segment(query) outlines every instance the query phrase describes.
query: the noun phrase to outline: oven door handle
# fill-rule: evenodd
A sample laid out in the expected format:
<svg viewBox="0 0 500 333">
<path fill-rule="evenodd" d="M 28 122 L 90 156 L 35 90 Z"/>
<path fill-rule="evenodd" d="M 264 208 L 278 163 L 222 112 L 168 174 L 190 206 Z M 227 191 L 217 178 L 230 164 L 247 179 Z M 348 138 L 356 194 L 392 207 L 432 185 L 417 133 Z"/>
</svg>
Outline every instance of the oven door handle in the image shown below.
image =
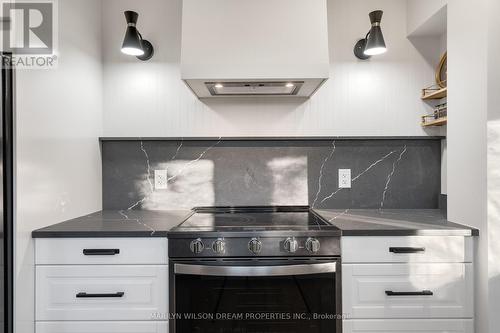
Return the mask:
<svg viewBox="0 0 500 333">
<path fill-rule="evenodd" d="M 203 265 L 181 264 L 174 264 L 174 270 L 175 274 L 197 275 L 210 276 L 238 276 L 242 277 L 253 276 L 281 276 L 302 275 L 306 275 L 326 273 L 332 273 L 336 272 L 336 262 L 328 262 L 330 263 L 310 264 L 284 265 L 280 266 L 219 266 Z"/>
</svg>

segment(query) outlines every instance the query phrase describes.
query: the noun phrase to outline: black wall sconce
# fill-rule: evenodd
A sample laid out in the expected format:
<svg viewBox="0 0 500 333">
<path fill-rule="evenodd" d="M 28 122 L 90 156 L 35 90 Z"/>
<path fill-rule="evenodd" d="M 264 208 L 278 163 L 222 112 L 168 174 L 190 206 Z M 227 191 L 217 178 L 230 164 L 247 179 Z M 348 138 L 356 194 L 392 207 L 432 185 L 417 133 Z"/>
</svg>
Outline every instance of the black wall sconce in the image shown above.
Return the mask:
<svg viewBox="0 0 500 333">
<path fill-rule="evenodd" d="M 378 55 L 386 52 L 386 47 L 380 25 L 383 13 L 380 9 L 369 13 L 371 24 L 371 28 L 364 39 L 360 39 L 354 46 L 354 54 L 358 59 L 365 60 L 369 59 L 373 55 Z"/>
<path fill-rule="evenodd" d="M 133 11 L 126 11 L 124 12 L 127 24 L 127 27 L 121 50 L 122 53 L 129 55 L 136 56 L 140 60 L 145 61 L 151 59 L 154 53 L 154 48 L 150 42 L 142 38 L 142 36 L 137 29 L 136 26 L 138 18 L 138 13 Z"/>
</svg>

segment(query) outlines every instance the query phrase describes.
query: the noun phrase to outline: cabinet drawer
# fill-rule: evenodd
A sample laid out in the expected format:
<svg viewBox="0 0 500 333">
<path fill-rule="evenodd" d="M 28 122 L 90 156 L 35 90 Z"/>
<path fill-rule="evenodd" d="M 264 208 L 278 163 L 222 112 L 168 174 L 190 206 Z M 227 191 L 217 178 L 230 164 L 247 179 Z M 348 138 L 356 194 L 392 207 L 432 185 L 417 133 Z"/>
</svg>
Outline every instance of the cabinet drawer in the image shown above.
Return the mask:
<svg viewBox="0 0 500 333">
<path fill-rule="evenodd" d="M 378 262 L 382 263 L 387 262 L 472 262 L 472 238 L 459 236 L 403 236 L 401 237 L 342 237 L 341 243 L 342 251 L 342 258 L 345 263 L 351 263 L 366 262 L 364 263 Z"/>
<path fill-rule="evenodd" d="M 125 322 L 36 322 L 36 333 L 168 333 L 168 322 L 140 322 L 129 321 Z"/>
<path fill-rule="evenodd" d="M 133 266 L 66 266 L 36 266 L 36 321 L 75 320 L 149 320 L 168 315 L 168 266 L 139 265 Z"/>
<path fill-rule="evenodd" d="M 88 265 L 97 264 L 168 264 L 168 250 L 166 238 L 56 238 L 38 238 L 35 243 L 36 249 L 36 265 L 51 265 L 66 264 L 75 265 L 84 264 Z"/>
<path fill-rule="evenodd" d="M 457 320 L 435 319 L 413 320 L 404 319 L 400 320 L 347 320 L 343 322 L 343 333 L 415 333 L 419 332 L 436 333 L 473 333 L 473 320 Z"/>
<path fill-rule="evenodd" d="M 350 318 L 473 318 L 473 277 L 472 264 L 444 264 L 342 264 L 342 282 L 343 312 Z"/>
</svg>

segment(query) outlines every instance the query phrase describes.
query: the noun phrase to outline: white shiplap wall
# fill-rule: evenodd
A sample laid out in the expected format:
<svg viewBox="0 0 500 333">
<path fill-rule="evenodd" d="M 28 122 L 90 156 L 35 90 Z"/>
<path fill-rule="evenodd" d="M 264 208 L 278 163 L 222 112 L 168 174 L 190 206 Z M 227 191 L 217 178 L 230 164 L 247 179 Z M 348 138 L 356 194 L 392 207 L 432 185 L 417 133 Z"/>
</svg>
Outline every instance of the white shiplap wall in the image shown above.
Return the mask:
<svg viewBox="0 0 500 333">
<path fill-rule="evenodd" d="M 497 315 L 500 311 L 500 267 L 499 263 L 500 255 L 500 244 L 498 240 L 500 239 L 500 94 L 497 94 L 500 90 L 500 40 L 498 37 L 500 33 L 500 23 L 496 16 L 500 9 L 500 2 L 496 0 L 488 0 L 489 4 L 488 10 L 489 14 L 488 47 L 488 146 L 487 161 L 488 165 L 487 178 L 488 200 L 488 224 L 487 228 L 488 236 L 488 275 L 489 279 L 488 292 L 489 296 L 488 303 L 488 308 L 490 309 L 489 322 L 489 332 L 495 332 L 500 326 L 500 317 Z"/>
<path fill-rule="evenodd" d="M 215 99 L 203 101 L 198 100 L 180 79 L 181 0 L 105 0 L 103 5 L 104 113 L 104 136 L 198 136 L 351 135 L 415 135 L 442 134 L 434 130 L 424 131 L 420 126 L 420 115 L 429 109 L 419 98 L 421 88 L 432 81 L 434 69 L 407 39 L 406 0 L 328 0 L 328 7 L 331 78 L 309 101 L 279 98 Z M 136 10 L 140 13 L 138 26 L 142 34 L 154 44 L 156 53 L 151 61 L 144 63 L 123 55 L 119 51 L 124 32 L 123 12 L 126 8 Z M 353 46 L 357 39 L 364 36 L 369 28 L 368 12 L 377 9 L 385 10 L 382 25 L 389 53 L 365 62 L 356 60 L 352 53 Z"/>
<path fill-rule="evenodd" d="M 58 69 L 19 69 L 16 73 L 16 142 L 16 204 L 15 231 L 15 333 L 32 333 L 34 328 L 34 241 L 30 236 L 33 230 L 96 211 L 101 209 L 101 166 L 98 136 L 102 135 L 102 81 L 100 0 L 63 0 L 58 2 L 59 22 Z"/>
</svg>

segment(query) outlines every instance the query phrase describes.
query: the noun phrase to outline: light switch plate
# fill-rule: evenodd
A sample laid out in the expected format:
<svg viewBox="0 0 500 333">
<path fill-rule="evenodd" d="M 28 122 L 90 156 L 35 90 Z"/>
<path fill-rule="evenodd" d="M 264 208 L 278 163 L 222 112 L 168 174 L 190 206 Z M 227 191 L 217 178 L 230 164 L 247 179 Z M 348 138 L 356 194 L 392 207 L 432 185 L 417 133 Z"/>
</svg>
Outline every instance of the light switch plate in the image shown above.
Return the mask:
<svg viewBox="0 0 500 333">
<path fill-rule="evenodd" d="M 339 188 L 351 188 L 351 169 L 338 169 L 338 180 Z"/>
<path fill-rule="evenodd" d="M 168 177 L 167 170 L 165 169 L 163 170 L 154 170 L 154 186 L 156 190 L 160 190 L 169 188 L 168 187 Z"/>
</svg>

